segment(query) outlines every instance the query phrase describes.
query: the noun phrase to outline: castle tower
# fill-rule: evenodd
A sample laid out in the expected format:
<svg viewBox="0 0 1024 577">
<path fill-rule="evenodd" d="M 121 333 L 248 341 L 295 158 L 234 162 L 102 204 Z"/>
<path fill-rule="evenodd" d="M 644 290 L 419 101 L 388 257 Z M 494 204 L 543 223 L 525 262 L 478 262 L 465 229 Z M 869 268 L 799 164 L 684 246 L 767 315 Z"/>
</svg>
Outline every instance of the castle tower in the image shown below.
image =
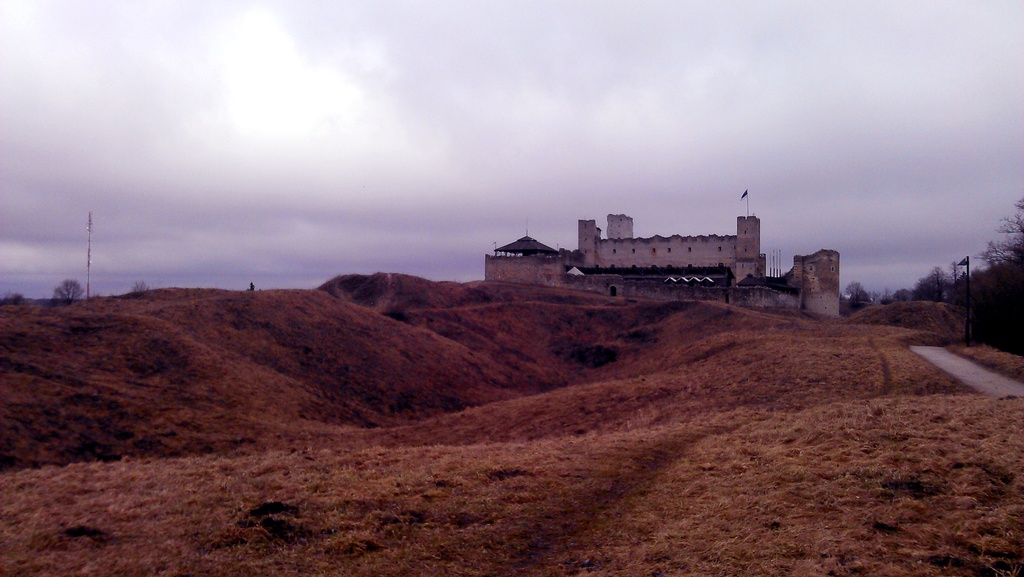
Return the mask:
<svg viewBox="0 0 1024 577">
<path fill-rule="evenodd" d="M 592 267 L 596 264 L 597 256 L 598 243 L 600 239 L 601 231 L 596 225 L 596 220 L 578 220 L 578 250 L 581 254 L 583 258 L 583 266 L 588 267 Z"/>
<path fill-rule="evenodd" d="M 625 214 L 619 214 L 617 215 L 609 214 L 607 218 L 608 228 L 608 239 L 628 239 L 633 238 L 633 219 Z"/>
<path fill-rule="evenodd" d="M 738 281 L 750 275 L 760 278 L 765 276 L 766 266 L 765 255 L 760 252 L 760 220 L 754 216 L 739 216 L 737 222 L 736 263 L 734 273 Z"/>
<path fill-rule="evenodd" d="M 800 255 L 794 256 L 794 266 L 791 272 L 791 283 L 800 289 L 800 308 L 835 318 L 839 315 L 840 271 L 839 273 L 840 257 L 838 251 L 823 249 L 811 255 Z"/>
</svg>

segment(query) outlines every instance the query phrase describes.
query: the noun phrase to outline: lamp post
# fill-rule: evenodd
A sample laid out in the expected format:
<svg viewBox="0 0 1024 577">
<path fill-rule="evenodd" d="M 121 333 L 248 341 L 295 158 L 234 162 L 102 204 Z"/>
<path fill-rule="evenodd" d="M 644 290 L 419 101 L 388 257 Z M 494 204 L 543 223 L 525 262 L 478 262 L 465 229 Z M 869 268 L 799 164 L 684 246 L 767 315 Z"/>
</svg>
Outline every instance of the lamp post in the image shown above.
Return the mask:
<svg viewBox="0 0 1024 577">
<path fill-rule="evenodd" d="M 958 263 L 958 266 L 966 266 L 966 308 L 965 331 L 965 346 L 970 347 L 970 318 L 971 314 L 970 297 L 970 281 L 969 256 L 968 256 Z"/>
</svg>

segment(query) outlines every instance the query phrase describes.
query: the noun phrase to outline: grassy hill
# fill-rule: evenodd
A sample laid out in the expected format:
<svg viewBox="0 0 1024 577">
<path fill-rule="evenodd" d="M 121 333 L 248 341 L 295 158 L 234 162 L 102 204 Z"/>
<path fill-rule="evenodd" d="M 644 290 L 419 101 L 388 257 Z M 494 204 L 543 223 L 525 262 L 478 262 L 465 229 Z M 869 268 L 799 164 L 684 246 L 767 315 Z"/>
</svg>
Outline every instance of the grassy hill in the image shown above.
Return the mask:
<svg viewBox="0 0 1024 577">
<path fill-rule="evenodd" d="M 885 305 L 870 306 L 855 313 L 848 318 L 848 322 L 853 323 L 894 326 L 927 332 L 936 336 L 945 344 L 962 342 L 964 336 L 965 312 L 963 308 L 948 304 L 925 301 L 913 301 L 909 302 L 896 302 Z"/>
<path fill-rule="evenodd" d="M 63 309 L 0 308 L 0 450 L 6 469 L 0 476 L 0 573 L 4 574 L 299 575 L 323 573 L 352 575 L 1014 575 L 1024 567 L 1023 401 L 974 395 L 908 351 L 906 343 L 934 343 L 948 338 L 928 319 L 824 321 L 793 312 L 751 311 L 714 303 L 651 303 L 500 283 L 433 283 L 410 276 L 338 276 L 316 291 L 233 292 L 183 289 L 152 291 L 138 298 L 98 299 Z"/>
<path fill-rule="evenodd" d="M 513 381 L 486 358 L 432 332 L 407 325 L 317 291 L 272 291 L 252 293 L 174 289 L 150 292 L 132 299 L 99 299 L 65 308 L 6 307 L 0 327 L 0 370 L 4 383 L 0 416 L 6 425 L 0 431 L 0 462 L 8 467 L 132 456 L 166 456 L 226 450 L 246 446 L 271 447 L 327 424 L 378 427 L 514 396 L 533 389 Z"/>
</svg>

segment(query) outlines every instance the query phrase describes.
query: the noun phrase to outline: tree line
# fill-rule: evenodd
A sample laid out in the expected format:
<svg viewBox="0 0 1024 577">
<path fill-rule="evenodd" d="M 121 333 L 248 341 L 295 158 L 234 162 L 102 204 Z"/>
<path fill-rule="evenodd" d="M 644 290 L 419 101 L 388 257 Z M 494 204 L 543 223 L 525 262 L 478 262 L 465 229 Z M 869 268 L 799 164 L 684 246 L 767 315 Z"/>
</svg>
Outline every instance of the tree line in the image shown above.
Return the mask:
<svg viewBox="0 0 1024 577">
<path fill-rule="evenodd" d="M 893 293 L 886 290 L 884 294 L 868 293 L 859 282 L 851 282 L 846 288 L 844 299 L 852 310 L 870 303 L 888 304 L 892 302 L 918 300 L 950 303 L 959 306 L 967 306 L 967 288 L 970 284 L 971 323 L 974 340 L 1017 354 L 1024 355 L 1024 197 L 1015 203 L 1016 213 L 1004 219 L 997 230 L 1002 236 L 999 240 L 989 242 L 985 251 L 980 254 L 981 262 L 971 261 L 970 280 L 968 284 L 966 268 L 956 260 L 946 267 L 936 266 L 926 275 L 920 278 L 912 289 L 901 289 Z"/>
</svg>

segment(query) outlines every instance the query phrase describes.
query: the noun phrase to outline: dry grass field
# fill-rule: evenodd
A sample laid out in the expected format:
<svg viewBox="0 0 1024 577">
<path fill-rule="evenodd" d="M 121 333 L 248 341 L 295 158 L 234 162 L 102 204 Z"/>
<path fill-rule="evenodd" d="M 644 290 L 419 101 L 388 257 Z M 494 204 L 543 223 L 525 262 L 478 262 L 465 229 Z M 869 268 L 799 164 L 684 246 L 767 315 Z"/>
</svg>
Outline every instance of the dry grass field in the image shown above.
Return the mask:
<svg viewBox="0 0 1024 577">
<path fill-rule="evenodd" d="M 1024 400 L 975 395 L 907 350 L 907 345 L 950 342 L 946 311 L 934 308 L 876 310 L 871 319 L 823 320 L 792 312 L 752 311 L 717 304 L 629 301 L 548 289 L 489 283 L 434 283 L 400 275 L 340 276 L 317 291 L 230 292 L 187 290 L 154 291 L 137 298 L 107 298 L 53 310 L 0 308 L 0 575 L 524 575 L 528 576 L 833 575 L 1024 575 Z M 971 346 L 979 361 L 1012 373 L 1016 358 Z"/>
</svg>

